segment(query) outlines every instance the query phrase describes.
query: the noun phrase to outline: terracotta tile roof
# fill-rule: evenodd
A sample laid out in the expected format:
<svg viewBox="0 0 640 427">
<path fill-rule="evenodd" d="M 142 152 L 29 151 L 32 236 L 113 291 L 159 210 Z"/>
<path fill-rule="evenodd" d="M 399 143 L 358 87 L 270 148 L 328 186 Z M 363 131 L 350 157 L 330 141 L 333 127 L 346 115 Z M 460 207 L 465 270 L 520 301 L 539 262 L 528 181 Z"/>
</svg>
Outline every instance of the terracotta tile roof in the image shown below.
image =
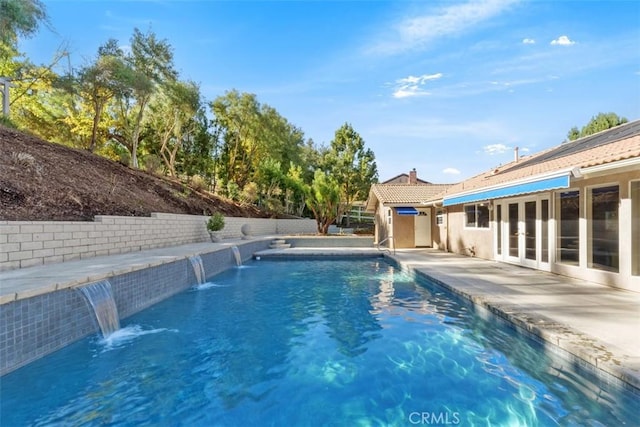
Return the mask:
<svg viewBox="0 0 640 427">
<path fill-rule="evenodd" d="M 367 210 L 371 211 L 375 210 L 376 200 L 387 205 L 400 205 L 415 206 L 419 205 L 423 202 L 431 200 L 437 200 L 451 184 L 373 184 L 370 190 L 369 198 L 367 202 Z"/>
<path fill-rule="evenodd" d="M 446 196 L 497 185 L 530 177 L 573 168 L 582 168 L 599 165 L 632 158 L 640 157 L 640 120 L 587 137 L 549 149 L 496 168 L 463 181 L 448 188 L 445 194 Z M 615 140 L 614 136 L 620 136 L 623 138 Z"/>
</svg>

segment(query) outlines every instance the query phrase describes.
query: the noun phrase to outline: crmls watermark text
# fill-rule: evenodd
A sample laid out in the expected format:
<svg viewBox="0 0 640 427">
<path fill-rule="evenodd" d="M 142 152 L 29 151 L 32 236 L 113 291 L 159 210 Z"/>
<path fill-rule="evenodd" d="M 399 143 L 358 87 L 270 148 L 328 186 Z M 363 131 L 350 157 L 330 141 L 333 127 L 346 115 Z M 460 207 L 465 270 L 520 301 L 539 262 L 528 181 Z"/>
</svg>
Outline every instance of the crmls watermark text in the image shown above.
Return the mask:
<svg viewBox="0 0 640 427">
<path fill-rule="evenodd" d="M 457 412 L 430 412 L 411 412 L 409 415 L 409 423 L 416 425 L 456 425 L 460 424 L 460 414 Z"/>
</svg>

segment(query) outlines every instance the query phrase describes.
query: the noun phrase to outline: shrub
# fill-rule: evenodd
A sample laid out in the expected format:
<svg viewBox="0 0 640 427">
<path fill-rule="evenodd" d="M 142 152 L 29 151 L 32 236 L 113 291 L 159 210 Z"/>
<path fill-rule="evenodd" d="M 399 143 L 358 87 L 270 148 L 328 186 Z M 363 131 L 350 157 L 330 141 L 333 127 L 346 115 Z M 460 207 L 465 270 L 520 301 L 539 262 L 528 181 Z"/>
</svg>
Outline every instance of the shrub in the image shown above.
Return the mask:
<svg viewBox="0 0 640 427">
<path fill-rule="evenodd" d="M 144 167 L 147 172 L 155 174 L 160 174 L 163 165 L 162 161 L 160 157 L 154 154 L 150 154 L 144 157 Z"/>
<path fill-rule="evenodd" d="M 230 180 L 227 184 L 226 189 L 226 196 L 230 199 L 236 201 L 238 201 L 240 197 L 240 191 L 239 187 L 235 182 L 231 181 Z"/>
<path fill-rule="evenodd" d="M 118 159 L 119 163 L 120 163 L 125 166 L 129 166 L 131 161 L 131 156 L 129 152 L 127 151 L 122 151 L 119 153 L 119 157 Z"/>
<path fill-rule="evenodd" d="M 210 231 L 218 231 L 223 229 L 225 224 L 225 220 L 223 215 L 219 212 L 215 212 L 215 213 L 211 215 L 207 222 L 207 230 Z"/>
<path fill-rule="evenodd" d="M 241 201 L 246 204 L 251 204 L 255 203 L 258 199 L 258 185 L 254 182 L 248 182 L 244 187 L 241 197 Z"/>
<path fill-rule="evenodd" d="M 0 116 L 0 124 L 5 126 L 6 127 L 10 128 L 17 129 L 17 127 L 8 117 L 1 115 Z"/>
<path fill-rule="evenodd" d="M 207 183 L 205 179 L 201 176 L 199 175 L 195 175 L 191 177 L 191 187 L 197 191 L 201 191 L 207 189 Z"/>
</svg>

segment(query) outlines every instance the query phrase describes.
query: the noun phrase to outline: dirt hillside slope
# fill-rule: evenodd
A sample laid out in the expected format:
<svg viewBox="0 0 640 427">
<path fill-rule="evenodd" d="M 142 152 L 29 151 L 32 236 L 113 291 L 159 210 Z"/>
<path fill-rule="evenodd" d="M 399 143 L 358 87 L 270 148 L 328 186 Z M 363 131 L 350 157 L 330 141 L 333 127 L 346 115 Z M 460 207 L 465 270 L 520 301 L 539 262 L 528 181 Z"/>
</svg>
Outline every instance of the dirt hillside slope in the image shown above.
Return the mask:
<svg viewBox="0 0 640 427">
<path fill-rule="evenodd" d="M 83 150 L 78 150 L 47 142 L 35 137 L 0 125 L 0 220 L 92 220 L 95 215 L 147 216 L 153 212 L 207 215 L 220 210 L 225 216 L 246 217 L 265 217 L 269 215 L 252 207 L 243 207 L 210 194 L 193 190 L 176 181 L 156 176 L 139 170 L 135 170 Z"/>
</svg>

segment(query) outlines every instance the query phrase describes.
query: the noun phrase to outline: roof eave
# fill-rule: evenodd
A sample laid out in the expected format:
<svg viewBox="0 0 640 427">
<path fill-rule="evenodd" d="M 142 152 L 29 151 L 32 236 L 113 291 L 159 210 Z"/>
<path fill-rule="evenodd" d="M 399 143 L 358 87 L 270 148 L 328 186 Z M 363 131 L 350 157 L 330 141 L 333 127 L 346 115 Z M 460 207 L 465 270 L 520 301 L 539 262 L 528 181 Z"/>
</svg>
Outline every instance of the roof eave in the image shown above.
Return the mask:
<svg viewBox="0 0 640 427">
<path fill-rule="evenodd" d="M 593 177 L 605 175 L 614 172 L 621 173 L 619 172 L 633 171 L 637 171 L 640 166 L 640 157 L 632 157 L 630 158 L 587 167 L 579 168 L 577 172 L 580 175 L 586 177 Z"/>
</svg>

